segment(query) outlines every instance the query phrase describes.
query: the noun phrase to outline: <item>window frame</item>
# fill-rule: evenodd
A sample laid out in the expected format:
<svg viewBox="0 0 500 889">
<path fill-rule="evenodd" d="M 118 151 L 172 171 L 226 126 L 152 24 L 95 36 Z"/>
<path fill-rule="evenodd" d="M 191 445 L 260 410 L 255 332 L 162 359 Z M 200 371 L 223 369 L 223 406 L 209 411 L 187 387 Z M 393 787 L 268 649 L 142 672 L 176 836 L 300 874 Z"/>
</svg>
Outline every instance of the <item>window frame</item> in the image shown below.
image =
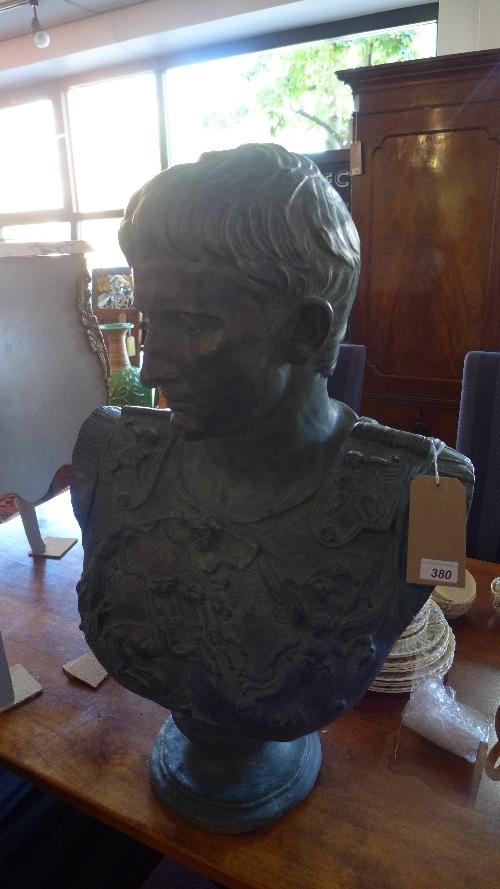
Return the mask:
<svg viewBox="0 0 500 889">
<path fill-rule="evenodd" d="M 74 164 L 70 137 L 67 93 L 70 88 L 142 73 L 152 73 L 155 79 L 159 129 L 160 169 L 168 168 L 167 133 L 165 103 L 165 72 L 170 68 L 247 53 L 291 46 L 380 30 L 408 26 L 425 22 L 438 21 L 439 3 L 434 2 L 345 19 L 258 35 L 234 41 L 209 44 L 199 47 L 122 65 L 99 68 L 21 88 L 0 90 L 0 108 L 16 104 L 22 104 L 46 98 L 52 102 L 57 133 L 64 134 L 58 141 L 63 198 L 63 206 L 56 210 L 25 211 L 14 213 L 0 213 L 0 233 L 3 226 L 50 222 L 70 222 L 72 239 L 78 239 L 78 226 L 81 221 L 123 217 L 125 207 L 117 207 L 99 211 L 85 212 L 77 210 Z"/>
<path fill-rule="evenodd" d="M 351 18 L 338 20 L 258 35 L 224 43 L 215 43 L 187 50 L 180 50 L 163 57 L 169 68 L 236 55 L 292 46 L 319 41 L 329 40 L 381 30 L 414 25 L 434 21 L 438 24 L 439 2 L 433 2 L 374 13 Z"/>
</svg>

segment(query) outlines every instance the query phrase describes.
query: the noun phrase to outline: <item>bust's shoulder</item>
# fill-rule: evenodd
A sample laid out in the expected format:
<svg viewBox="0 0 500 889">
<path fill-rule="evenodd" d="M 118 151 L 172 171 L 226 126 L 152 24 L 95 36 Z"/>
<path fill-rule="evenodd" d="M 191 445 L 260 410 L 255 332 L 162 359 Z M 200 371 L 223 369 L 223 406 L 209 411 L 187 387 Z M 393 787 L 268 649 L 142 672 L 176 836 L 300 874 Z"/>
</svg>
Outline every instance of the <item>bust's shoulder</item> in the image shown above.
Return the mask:
<svg viewBox="0 0 500 889">
<path fill-rule="evenodd" d="M 468 459 L 439 440 L 390 428 L 363 416 L 355 422 L 329 467 L 315 501 L 313 513 L 313 527 L 316 535 L 325 546 L 339 546 L 354 538 L 361 529 L 387 531 L 393 526 L 398 515 L 404 517 L 408 507 L 410 482 L 418 474 L 434 474 L 436 460 L 439 474 L 456 477 L 466 486 L 469 503 L 472 496 L 474 477 L 472 464 Z"/>
<path fill-rule="evenodd" d="M 117 406 L 104 405 L 94 410 L 87 418 L 82 425 L 78 437 L 76 448 L 83 444 L 94 447 L 105 444 L 120 428 L 125 429 L 133 427 L 140 429 L 147 428 L 152 426 L 168 430 L 170 426 L 171 410 L 133 406 L 115 407 Z"/>
<path fill-rule="evenodd" d="M 84 528 L 98 477 L 115 477 L 133 490 L 143 486 L 145 479 L 137 476 L 139 465 L 150 474 L 154 473 L 174 436 L 170 422 L 171 411 L 131 406 L 122 407 L 104 406 L 95 410 L 85 421 L 80 429 L 73 453 L 71 471 L 71 492 L 73 509 L 80 526 Z"/>
<path fill-rule="evenodd" d="M 157 444 L 163 443 L 172 437 L 170 421 L 171 411 L 167 410 L 132 406 L 126 406 L 122 408 L 111 406 L 103 406 L 96 409 L 82 424 L 73 453 L 73 464 L 78 466 L 88 464 L 97 465 L 112 441 L 115 453 L 124 448 L 129 450 L 132 445 Z"/>
<path fill-rule="evenodd" d="M 469 489 L 474 483 L 474 466 L 467 457 L 438 439 L 385 426 L 370 418 L 361 417 L 353 426 L 343 448 L 357 448 L 365 455 L 375 454 L 388 457 L 397 462 L 403 462 L 410 472 L 412 467 L 423 473 L 434 472 L 436 462 L 439 475 L 458 477 Z"/>
</svg>

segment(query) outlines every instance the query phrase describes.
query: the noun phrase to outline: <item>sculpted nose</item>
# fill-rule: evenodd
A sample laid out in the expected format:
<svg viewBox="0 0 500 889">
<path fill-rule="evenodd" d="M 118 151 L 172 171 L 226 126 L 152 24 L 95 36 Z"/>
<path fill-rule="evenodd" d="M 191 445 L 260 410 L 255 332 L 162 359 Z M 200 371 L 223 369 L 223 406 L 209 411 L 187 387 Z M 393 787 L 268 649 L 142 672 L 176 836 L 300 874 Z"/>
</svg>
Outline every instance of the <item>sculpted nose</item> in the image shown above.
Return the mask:
<svg viewBox="0 0 500 889">
<path fill-rule="evenodd" d="M 148 387 L 154 387 L 177 379 L 179 374 L 176 364 L 171 351 L 165 343 L 161 349 L 158 344 L 148 343 L 149 335 L 145 342 L 141 372 L 141 380 L 144 385 Z"/>
</svg>

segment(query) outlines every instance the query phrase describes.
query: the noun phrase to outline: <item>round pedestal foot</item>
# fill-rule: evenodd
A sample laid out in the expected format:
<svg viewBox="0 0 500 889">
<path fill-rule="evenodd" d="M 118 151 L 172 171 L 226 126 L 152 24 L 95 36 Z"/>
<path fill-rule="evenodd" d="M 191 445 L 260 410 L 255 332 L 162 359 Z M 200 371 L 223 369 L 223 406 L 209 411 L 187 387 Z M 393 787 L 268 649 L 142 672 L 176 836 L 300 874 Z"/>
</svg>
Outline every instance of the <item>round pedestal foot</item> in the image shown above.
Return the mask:
<svg viewBox="0 0 500 889">
<path fill-rule="evenodd" d="M 313 733 L 292 741 L 251 742 L 247 739 L 225 738 L 219 745 L 209 734 L 206 745 L 198 738 L 190 741 L 180 730 L 170 716 L 158 734 L 152 751 L 152 775 L 153 787 L 160 800 L 175 813 L 194 825 L 209 831 L 221 833 L 241 833 L 251 831 L 272 822 L 302 801 L 313 787 L 321 764 L 321 747 L 318 734 Z"/>
</svg>

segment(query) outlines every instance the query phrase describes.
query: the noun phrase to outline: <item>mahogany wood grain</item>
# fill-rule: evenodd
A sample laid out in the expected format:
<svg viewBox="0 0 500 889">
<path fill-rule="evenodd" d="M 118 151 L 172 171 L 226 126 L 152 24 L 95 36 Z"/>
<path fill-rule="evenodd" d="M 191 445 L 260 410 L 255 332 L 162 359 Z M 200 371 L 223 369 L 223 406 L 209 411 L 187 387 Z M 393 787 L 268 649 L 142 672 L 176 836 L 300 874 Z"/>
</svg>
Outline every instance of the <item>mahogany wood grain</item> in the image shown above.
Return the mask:
<svg viewBox="0 0 500 889">
<path fill-rule="evenodd" d="M 218 836 L 193 828 L 169 813 L 153 796 L 149 778 L 149 757 L 154 738 L 167 714 L 162 708 L 127 691 L 109 679 L 96 691 L 66 677 L 61 665 L 87 650 L 78 626 L 75 587 L 81 569 L 82 551 L 78 545 L 60 561 L 30 559 L 19 518 L 0 526 L 0 624 L 10 664 L 21 661 L 45 688 L 39 699 L 0 716 L 0 761 L 98 818 L 233 889 L 471 889 L 497 889 L 500 870 L 500 780 L 493 770 L 496 748 L 488 762 L 485 748 L 474 766 L 432 744 L 399 724 L 406 696 L 386 696 L 370 693 L 349 713 L 322 731 L 323 763 L 317 785 L 303 804 L 271 827 L 246 836 Z M 456 660 L 449 678 L 460 699 L 493 716 L 500 701 L 500 618 L 493 612 L 488 592 L 491 579 L 500 572 L 500 566 L 470 561 L 469 566 L 478 583 L 478 599 L 469 614 L 453 622 L 457 643 Z M 66 493 L 37 509 L 42 533 L 72 535 L 76 530 Z"/>
<path fill-rule="evenodd" d="M 454 401 L 448 400 L 406 396 L 402 397 L 396 394 L 387 395 L 383 394 L 371 394 L 368 390 L 362 398 L 361 412 L 365 416 L 373 418 L 385 425 L 392 426 L 399 429 L 407 429 L 420 434 L 438 437 L 451 446 L 455 446 L 457 430 L 457 413 L 459 402 L 458 398 Z"/>
<path fill-rule="evenodd" d="M 499 56 L 499 49 L 492 49 L 475 52 L 459 53 L 410 61 L 347 70 L 337 73 L 340 78 L 351 84 L 356 94 L 364 93 L 363 112 L 387 112 L 397 110 L 457 104 L 457 89 L 468 104 L 493 100 L 498 101 L 498 84 L 496 78 Z"/>
<path fill-rule="evenodd" d="M 464 357 L 469 350 L 500 350 L 500 185 L 497 172 L 500 161 L 500 49 L 341 72 L 338 76 L 352 86 L 358 102 L 357 134 L 363 145 L 364 175 L 352 177 L 352 213 L 361 236 L 362 264 L 359 288 L 349 327 L 349 337 L 368 346 L 365 391 L 370 406 L 378 397 L 384 415 L 372 414 L 386 424 L 411 430 L 420 426 L 422 413 L 429 417 L 426 431 L 454 445 Z"/>
</svg>

